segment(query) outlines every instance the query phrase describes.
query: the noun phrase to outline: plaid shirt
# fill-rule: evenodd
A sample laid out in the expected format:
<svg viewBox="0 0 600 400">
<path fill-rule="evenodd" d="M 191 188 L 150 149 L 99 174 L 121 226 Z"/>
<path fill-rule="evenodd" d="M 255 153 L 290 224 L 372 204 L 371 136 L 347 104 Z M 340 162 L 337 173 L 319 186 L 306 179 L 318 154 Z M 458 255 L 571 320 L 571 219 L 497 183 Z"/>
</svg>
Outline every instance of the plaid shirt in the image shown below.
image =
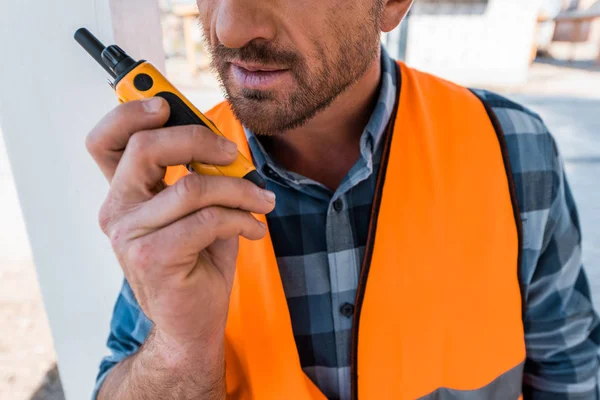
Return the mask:
<svg viewBox="0 0 600 400">
<path fill-rule="evenodd" d="M 252 133 L 246 132 L 256 167 L 266 177 L 268 188 L 276 193 L 278 200 L 276 208 L 267 218 L 291 318 L 295 339 L 303 369 L 328 398 L 350 399 L 350 370 L 351 328 L 360 267 L 363 258 L 377 173 L 381 156 L 381 139 L 393 109 L 397 84 L 394 63 L 383 49 L 382 56 L 382 77 L 378 102 L 360 140 L 360 157 L 335 192 L 316 182 L 286 170 L 275 164 Z M 522 262 L 520 272 L 525 304 L 524 326 L 527 351 L 524 380 L 524 399 L 597 399 L 598 347 L 600 340 L 600 325 L 591 303 L 588 283 L 581 264 L 581 235 L 575 204 L 565 177 L 555 142 L 538 115 L 491 92 L 475 91 L 496 113 L 505 133 L 523 224 Z M 115 307 L 108 344 L 112 354 L 102 361 L 97 384 L 98 388 L 108 372 L 115 364 L 138 350 L 151 329 L 151 323 L 141 311 L 126 281 Z"/>
</svg>

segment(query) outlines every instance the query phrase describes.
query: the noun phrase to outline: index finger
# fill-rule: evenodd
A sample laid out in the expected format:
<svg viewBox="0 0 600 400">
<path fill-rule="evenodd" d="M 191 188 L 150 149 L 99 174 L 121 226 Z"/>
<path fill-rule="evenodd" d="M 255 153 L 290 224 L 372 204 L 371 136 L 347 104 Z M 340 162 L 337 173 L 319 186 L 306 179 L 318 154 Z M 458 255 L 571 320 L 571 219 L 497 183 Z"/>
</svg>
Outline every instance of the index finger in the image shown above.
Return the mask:
<svg viewBox="0 0 600 400">
<path fill-rule="evenodd" d="M 116 107 L 104 117 L 100 121 L 86 137 L 86 147 L 109 182 L 111 181 L 130 137 L 137 132 L 162 127 L 167 121 L 171 111 L 165 100 L 159 97 L 155 97 L 144 100 L 127 102 Z"/>
</svg>

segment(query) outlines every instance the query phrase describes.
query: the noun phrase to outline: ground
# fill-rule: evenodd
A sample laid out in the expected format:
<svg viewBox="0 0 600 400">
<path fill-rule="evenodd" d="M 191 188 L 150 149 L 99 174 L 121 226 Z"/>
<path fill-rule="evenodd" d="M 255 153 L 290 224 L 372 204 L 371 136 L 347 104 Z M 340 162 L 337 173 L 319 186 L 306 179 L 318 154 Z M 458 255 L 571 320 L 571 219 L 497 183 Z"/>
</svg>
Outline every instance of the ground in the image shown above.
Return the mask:
<svg viewBox="0 0 600 400">
<path fill-rule="evenodd" d="M 0 137 L 0 259 L 0 353 L 0 400 L 64 400 L 60 385 L 50 331 L 47 322 L 15 190 L 3 142 Z M 584 258 L 595 296 L 596 305 L 600 308 L 600 190 L 596 184 L 600 172 L 600 69 L 585 63 L 565 66 L 546 62 L 538 62 L 533 66 L 529 82 L 522 87 L 508 88 L 495 88 L 540 113 L 557 139 L 580 212 L 584 235 Z M 201 110 L 215 103 L 220 97 L 216 83 L 205 72 L 192 79 L 183 61 L 173 60 L 168 63 L 169 77 Z"/>
</svg>

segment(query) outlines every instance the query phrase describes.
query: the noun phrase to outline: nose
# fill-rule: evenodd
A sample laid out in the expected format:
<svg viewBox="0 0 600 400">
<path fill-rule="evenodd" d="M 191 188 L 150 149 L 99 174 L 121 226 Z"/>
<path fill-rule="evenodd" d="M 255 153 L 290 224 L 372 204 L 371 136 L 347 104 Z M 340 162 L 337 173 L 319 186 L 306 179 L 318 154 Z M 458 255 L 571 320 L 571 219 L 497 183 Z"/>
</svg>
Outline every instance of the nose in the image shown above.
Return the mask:
<svg viewBox="0 0 600 400">
<path fill-rule="evenodd" d="M 219 5 L 216 23 L 216 36 L 220 43 L 229 48 L 240 48 L 250 42 L 255 40 L 262 41 L 269 41 L 273 40 L 276 34 L 276 27 L 272 11 L 273 2 L 262 0 L 222 0 Z"/>
</svg>

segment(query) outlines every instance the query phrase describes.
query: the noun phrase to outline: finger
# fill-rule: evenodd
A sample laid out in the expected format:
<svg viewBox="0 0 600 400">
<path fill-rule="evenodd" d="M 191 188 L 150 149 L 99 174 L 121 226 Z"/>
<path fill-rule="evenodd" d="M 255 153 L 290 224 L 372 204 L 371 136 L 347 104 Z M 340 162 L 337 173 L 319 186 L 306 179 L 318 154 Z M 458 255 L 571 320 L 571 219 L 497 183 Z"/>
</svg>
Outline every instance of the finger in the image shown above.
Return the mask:
<svg viewBox="0 0 600 400">
<path fill-rule="evenodd" d="M 170 110 L 165 100 L 159 97 L 139 101 L 132 101 L 119 105 L 106 115 L 92 130 L 86 138 L 86 147 L 107 179 L 111 180 L 128 141 L 135 132 L 156 128 L 163 126 L 169 118 Z"/>
<path fill-rule="evenodd" d="M 195 125 L 188 125 L 137 132 L 132 136 L 127 145 L 113 178 L 111 188 L 124 199 L 135 202 L 145 200 L 153 196 L 152 190 L 164 176 L 167 166 L 192 163 L 192 161 L 216 165 L 229 165 L 237 158 L 238 152 L 236 144 L 214 133 L 206 127 Z"/>
<path fill-rule="evenodd" d="M 193 257 L 216 241 L 229 239 L 241 236 L 251 240 L 258 240 L 264 237 L 266 233 L 266 226 L 257 220 L 248 212 L 213 206 L 200 210 L 148 235 L 139 238 L 136 247 L 160 247 L 161 251 L 153 252 L 154 265 L 189 265 Z"/>
<path fill-rule="evenodd" d="M 143 236 L 154 230 L 168 225 L 198 210 L 211 206 L 219 206 L 246 211 L 259 214 L 267 214 L 275 208 L 275 194 L 269 191 L 261 189 L 253 183 L 241 178 L 209 176 L 190 174 L 181 179 L 173 185 L 167 188 L 150 200 L 146 202 L 126 217 L 132 221 L 131 226 L 136 226 L 134 237 Z"/>
</svg>

